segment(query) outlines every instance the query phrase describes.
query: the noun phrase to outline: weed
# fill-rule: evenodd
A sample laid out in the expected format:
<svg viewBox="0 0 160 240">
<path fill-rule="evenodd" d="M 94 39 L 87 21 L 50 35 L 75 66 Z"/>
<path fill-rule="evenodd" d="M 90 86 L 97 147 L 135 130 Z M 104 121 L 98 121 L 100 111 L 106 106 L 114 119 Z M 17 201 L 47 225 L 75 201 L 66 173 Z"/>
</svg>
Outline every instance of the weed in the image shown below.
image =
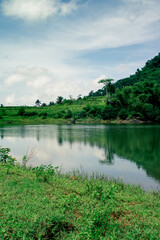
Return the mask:
<svg viewBox="0 0 160 240">
<path fill-rule="evenodd" d="M 35 173 L 38 180 L 44 182 L 45 182 L 49 181 L 50 177 L 54 175 L 56 172 L 56 170 L 60 167 L 54 167 L 51 165 L 45 166 L 47 165 L 41 165 L 41 166 L 34 168 L 33 167 L 33 172 Z"/>
</svg>

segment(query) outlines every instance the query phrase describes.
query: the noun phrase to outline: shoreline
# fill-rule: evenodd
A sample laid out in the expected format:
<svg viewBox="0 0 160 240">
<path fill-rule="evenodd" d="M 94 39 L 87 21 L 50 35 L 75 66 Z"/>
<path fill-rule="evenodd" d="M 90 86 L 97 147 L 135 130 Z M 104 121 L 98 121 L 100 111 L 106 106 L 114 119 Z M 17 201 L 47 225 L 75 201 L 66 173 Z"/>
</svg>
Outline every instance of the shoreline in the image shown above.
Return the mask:
<svg viewBox="0 0 160 240">
<path fill-rule="evenodd" d="M 138 119 L 124 120 L 117 119 L 113 120 L 101 120 L 89 119 L 83 120 L 85 119 L 75 120 L 75 123 L 72 123 L 71 120 L 57 119 L 24 119 L 20 119 L 18 120 L 10 120 L 0 121 L 0 125 L 30 125 L 30 124 L 34 125 L 45 124 L 43 125 L 52 124 L 74 124 L 72 125 L 81 124 L 159 124 L 159 122 L 146 121 L 136 120 Z"/>
</svg>

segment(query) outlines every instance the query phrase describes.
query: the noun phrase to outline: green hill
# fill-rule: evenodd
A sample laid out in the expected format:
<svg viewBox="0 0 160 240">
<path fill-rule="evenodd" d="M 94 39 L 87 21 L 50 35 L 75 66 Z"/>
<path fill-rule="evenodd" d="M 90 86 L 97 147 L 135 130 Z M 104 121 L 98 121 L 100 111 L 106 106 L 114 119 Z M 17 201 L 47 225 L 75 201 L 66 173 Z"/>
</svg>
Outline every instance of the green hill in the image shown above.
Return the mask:
<svg viewBox="0 0 160 240">
<path fill-rule="evenodd" d="M 155 80 L 159 82 L 160 82 L 160 53 L 152 59 L 147 61 L 145 65 L 141 70 L 139 69 L 137 69 L 136 73 L 127 78 L 122 79 L 116 82 L 114 85 L 116 88 L 120 88 L 120 89 L 125 86 L 129 86 L 133 85 L 138 82 L 146 80 Z"/>
</svg>

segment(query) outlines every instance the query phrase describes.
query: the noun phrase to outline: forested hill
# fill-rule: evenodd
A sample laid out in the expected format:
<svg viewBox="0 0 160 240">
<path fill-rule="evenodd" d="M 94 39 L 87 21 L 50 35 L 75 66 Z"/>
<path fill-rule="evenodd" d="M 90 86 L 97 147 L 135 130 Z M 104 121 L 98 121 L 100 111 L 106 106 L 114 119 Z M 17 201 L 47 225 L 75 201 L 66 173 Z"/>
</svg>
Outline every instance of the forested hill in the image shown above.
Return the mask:
<svg viewBox="0 0 160 240">
<path fill-rule="evenodd" d="M 133 85 L 138 82 L 148 80 L 155 80 L 160 82 L 160 53 L 152 59 L 147 61 L 145 65 L 141 70 L 139 69 L 137 69 L 136 73 L 127 78 L 122 79 L 118 81 L 114 84 L 115 88 L 120 88 L 120 89 L 125 86 L 128 86 Z"/>
</svg>

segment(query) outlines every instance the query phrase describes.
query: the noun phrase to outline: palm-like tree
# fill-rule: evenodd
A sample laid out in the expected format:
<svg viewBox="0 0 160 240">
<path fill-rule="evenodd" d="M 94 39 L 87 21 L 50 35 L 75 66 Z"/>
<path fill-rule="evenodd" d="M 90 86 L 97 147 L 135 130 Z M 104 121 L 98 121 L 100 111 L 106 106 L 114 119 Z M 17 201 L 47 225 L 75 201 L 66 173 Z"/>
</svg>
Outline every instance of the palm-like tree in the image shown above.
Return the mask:
<svg viewBox="0 0 160 240">
<path fill-rule="evenodd" d="M 36 106 L 40 106 L 41 104 L 41 102 L 38 98 L 35 103 Z"/>
<path fill-rule="evenodd" d="M 99 83 L 103 83 L 106 89 L 106 104 L 108 104 L 108 99 L 110 96 L 110 94 L 114 92 L 114 88 L 112 83 L 110 83 L 114 80 L 110 78 L 106 79 L 102 79 L 97 82 Z"/>
</svg>

